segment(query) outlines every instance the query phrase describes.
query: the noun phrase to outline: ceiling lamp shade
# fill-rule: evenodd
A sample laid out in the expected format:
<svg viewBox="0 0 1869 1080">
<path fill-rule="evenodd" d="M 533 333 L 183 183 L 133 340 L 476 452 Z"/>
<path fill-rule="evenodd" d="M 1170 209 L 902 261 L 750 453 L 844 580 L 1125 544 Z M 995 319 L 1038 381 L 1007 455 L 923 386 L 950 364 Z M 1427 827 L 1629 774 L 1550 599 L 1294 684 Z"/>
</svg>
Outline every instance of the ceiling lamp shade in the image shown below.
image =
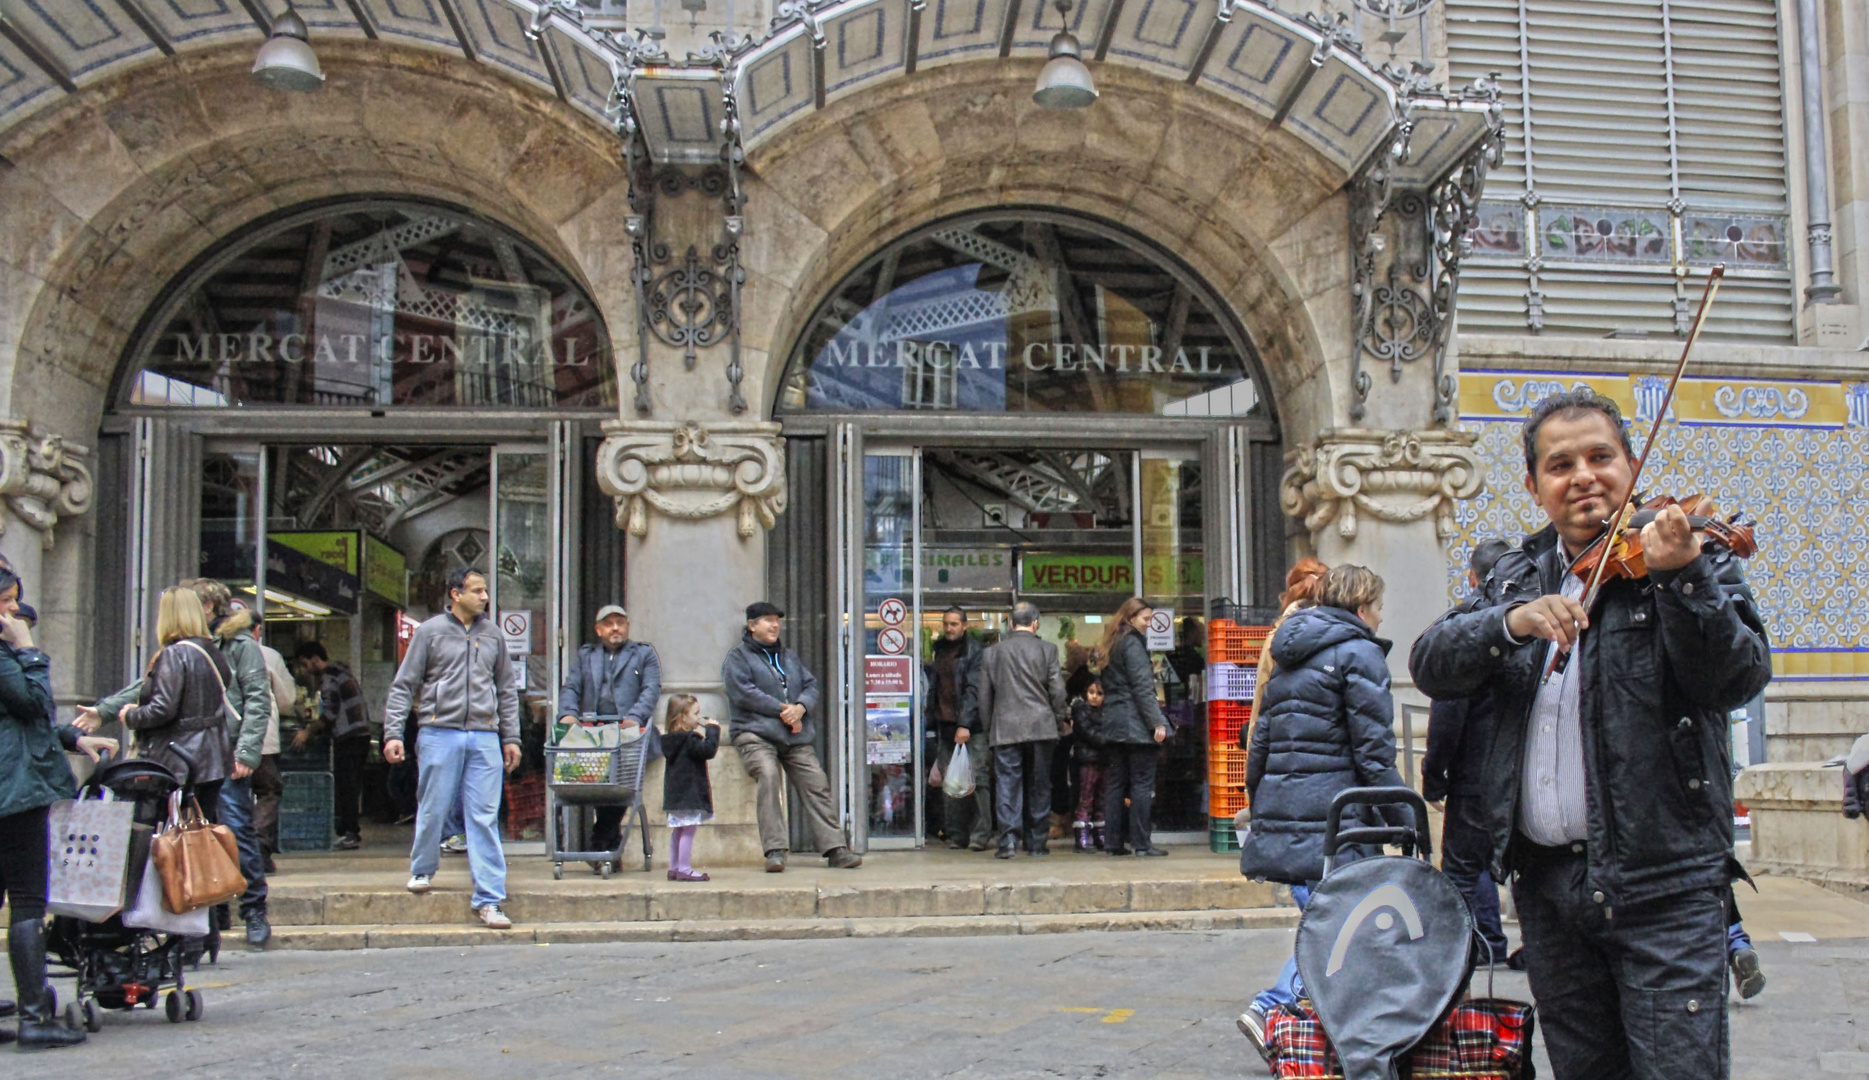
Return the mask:
<svg viewBox="0 0 1869 1080">
<path fill-rule="evenodd" d="M 270 88 L 287 91 L 306 92 L 317 90 L 323 85 L 325 77 L 316 56 L 308 42 L 309 32 L 306 23 L 293 10 L 289 9 L 273 22 L 269 38 L 258 51 L 252 71 L 254 80 Z"/>
<path fill-rule="evenodd" d="M 1054 36 L 1050 44 L 1048 61 L 1040 73 L 1033 97 L 1034 102 L 1042 108 L 1065 110 L 1083 109 L 1094 103 L 1099 96 L 1089 70 L 1081 59 L 1081 45 L 1068 28 L 1068 16 L 1072 0 L 1058 0 L 1056 6 L 1066 25 Z"/>
</svg>

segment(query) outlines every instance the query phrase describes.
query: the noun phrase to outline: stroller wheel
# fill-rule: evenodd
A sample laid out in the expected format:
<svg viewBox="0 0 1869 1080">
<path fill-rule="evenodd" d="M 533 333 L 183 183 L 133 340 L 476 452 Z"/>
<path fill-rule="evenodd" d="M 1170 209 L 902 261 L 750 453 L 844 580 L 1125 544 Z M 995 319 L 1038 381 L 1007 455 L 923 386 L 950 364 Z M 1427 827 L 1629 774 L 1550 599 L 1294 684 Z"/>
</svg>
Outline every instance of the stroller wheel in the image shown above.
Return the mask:
<svg viewBox="0 0 1869 1080">
<path fill-rule="evenodd" d="M 610 879 L 612 872 L 612 864 L 606 860 L 601 865 L 600 873 L 602 878 L 606 880 Z"/>
<path fill-rule="evenodd" d="M 172 990 L 165 997 L 164 1003 L 165 1007 L 165 1014 L 168 1021 L 173 1024 L 181 1023 L 183 1018 L 183 1004 L 181 996 L 178 992 Z"/>
<path fill-rule="evenodd" d="M 563 870 L 563 863 L 558 863 L 554 865 L 553 872 L 553 876 L 554 880 L 562 880 Z"/>
<path fill-rule="evenodd" d="M 204 1013 L 205 1007 L 200 990 L 188 989 L 185 996 L 186 1002 L 184 1019 L 190 1022 L 199 1021 Z"/>
<path fill-rule="evenodd" d="M 64 1019 L 66 1027 L 70 1030 L 77 1031 L 85 1028 L 85 1021 L 84 1010 L 79 1002 L 73 1001 L 66 1006 Z"/>
<path fill-rule="evenodd" d="M 85 999 L 82 1006 L 84 1028 L 91 1033 L 101 1032 L 102 1020 L 101 1010 L 95 1000 Z"/>
</svg>

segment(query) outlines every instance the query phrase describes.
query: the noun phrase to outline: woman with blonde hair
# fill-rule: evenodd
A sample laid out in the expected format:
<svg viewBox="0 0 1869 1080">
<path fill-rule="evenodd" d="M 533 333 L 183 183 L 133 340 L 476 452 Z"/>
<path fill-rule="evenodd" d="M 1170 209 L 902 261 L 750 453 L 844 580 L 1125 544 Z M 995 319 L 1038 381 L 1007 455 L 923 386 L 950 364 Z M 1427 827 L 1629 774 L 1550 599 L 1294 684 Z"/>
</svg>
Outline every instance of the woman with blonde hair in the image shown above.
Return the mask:
<svg viewBox="0 0 1869 1080">
<path fill-rule="evenodd" d="M 151 660 L 136 705 L 121 710 L 122 726 L 136 733 L 137 744 L 144 757 L 160 762 L 190 786 L 206 818 L 218 822 L 219 792 L 223 780 L 232 773 L 233 751 L 227 728 L 225 689 L 233 674 L 209 637 L 207 621 L 200 599 L 192 589 L 178 586 L 163 590 L 158 605 L 157 636 L 162 648 Z"/>
<path fill-rule="evenodd" d="M 1156 695 L 1154 675 L 1145 637 L 1154 608 L 1139 597 L 1126 599 L 1107 626 L 1097 650 L 1104 700 L 1096 734 L 1105 744 L 1104 792 L 1107 854 L 1114 855 L 1165 856 L 1169 853 L 1153 844 L 1151 815 L 1159 748 L 1170 732 Z"/>
</svg>

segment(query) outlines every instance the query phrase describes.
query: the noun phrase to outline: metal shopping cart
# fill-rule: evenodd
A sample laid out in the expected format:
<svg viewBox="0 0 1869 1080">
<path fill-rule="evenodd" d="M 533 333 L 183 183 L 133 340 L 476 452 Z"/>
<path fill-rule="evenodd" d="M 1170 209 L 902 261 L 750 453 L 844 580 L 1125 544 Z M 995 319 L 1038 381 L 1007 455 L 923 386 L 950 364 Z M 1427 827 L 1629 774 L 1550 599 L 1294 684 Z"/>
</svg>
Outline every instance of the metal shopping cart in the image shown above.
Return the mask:
<svg viewBox="0 0 1869 1080">
<path fill-rule="evenodd" d="M 554 879 L 561 879 L 565 862 L 593 862 L 599 874 L 607 880 L 620 865 L 623 852 L 629 845 L 632 828 L 640 830 L 644 871 L 650 870 L 652 846 L 642 802 L 642 778 L 653 736 L 647 729 L 623 727 L 617 717 L 587 717 L 561 735 L 557 744 L 546 746 L 547 781 L 554 799 L 554 827 L 549 834 Z M 588 844 L 593 825 L 592 812 L 598 806 L 621 806 L 625 808 L 615 850 L 569 850 L 564 846 L 573 837 L 578 844 Z M 594 739 L 600 742 L 608 739 L 605 726 L 615 730 L 618 745 L 582 745 Z"/>
</svg>

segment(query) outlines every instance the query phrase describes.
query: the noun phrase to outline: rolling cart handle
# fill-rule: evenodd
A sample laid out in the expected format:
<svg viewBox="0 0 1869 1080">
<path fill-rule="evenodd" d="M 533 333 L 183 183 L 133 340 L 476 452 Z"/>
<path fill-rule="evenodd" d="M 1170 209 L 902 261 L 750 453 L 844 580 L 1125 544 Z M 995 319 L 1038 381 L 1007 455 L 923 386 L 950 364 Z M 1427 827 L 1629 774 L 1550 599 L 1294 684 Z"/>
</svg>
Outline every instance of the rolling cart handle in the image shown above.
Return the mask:
<svg viewBox="0 0 1869 1080">
<path fill-rule="evenodd" d="M 1390 786 L 1345 789 L 1335 796 L 1328 811 L 1323 848 L 1326 861 L 1333 859 L 1340 847 L 1348 844 L 1395 843 L 1414 847 L 1423 859 L 1430 859 L 1432 853 L 1428 809 L 1422 796 L 1410 787 Z M 1405 803 L 1414 813 L 1415 826 L 1362 826 L 1338 831 L 1344 811 L 1353 806 L 1386 806 Z"/>
</svg>

